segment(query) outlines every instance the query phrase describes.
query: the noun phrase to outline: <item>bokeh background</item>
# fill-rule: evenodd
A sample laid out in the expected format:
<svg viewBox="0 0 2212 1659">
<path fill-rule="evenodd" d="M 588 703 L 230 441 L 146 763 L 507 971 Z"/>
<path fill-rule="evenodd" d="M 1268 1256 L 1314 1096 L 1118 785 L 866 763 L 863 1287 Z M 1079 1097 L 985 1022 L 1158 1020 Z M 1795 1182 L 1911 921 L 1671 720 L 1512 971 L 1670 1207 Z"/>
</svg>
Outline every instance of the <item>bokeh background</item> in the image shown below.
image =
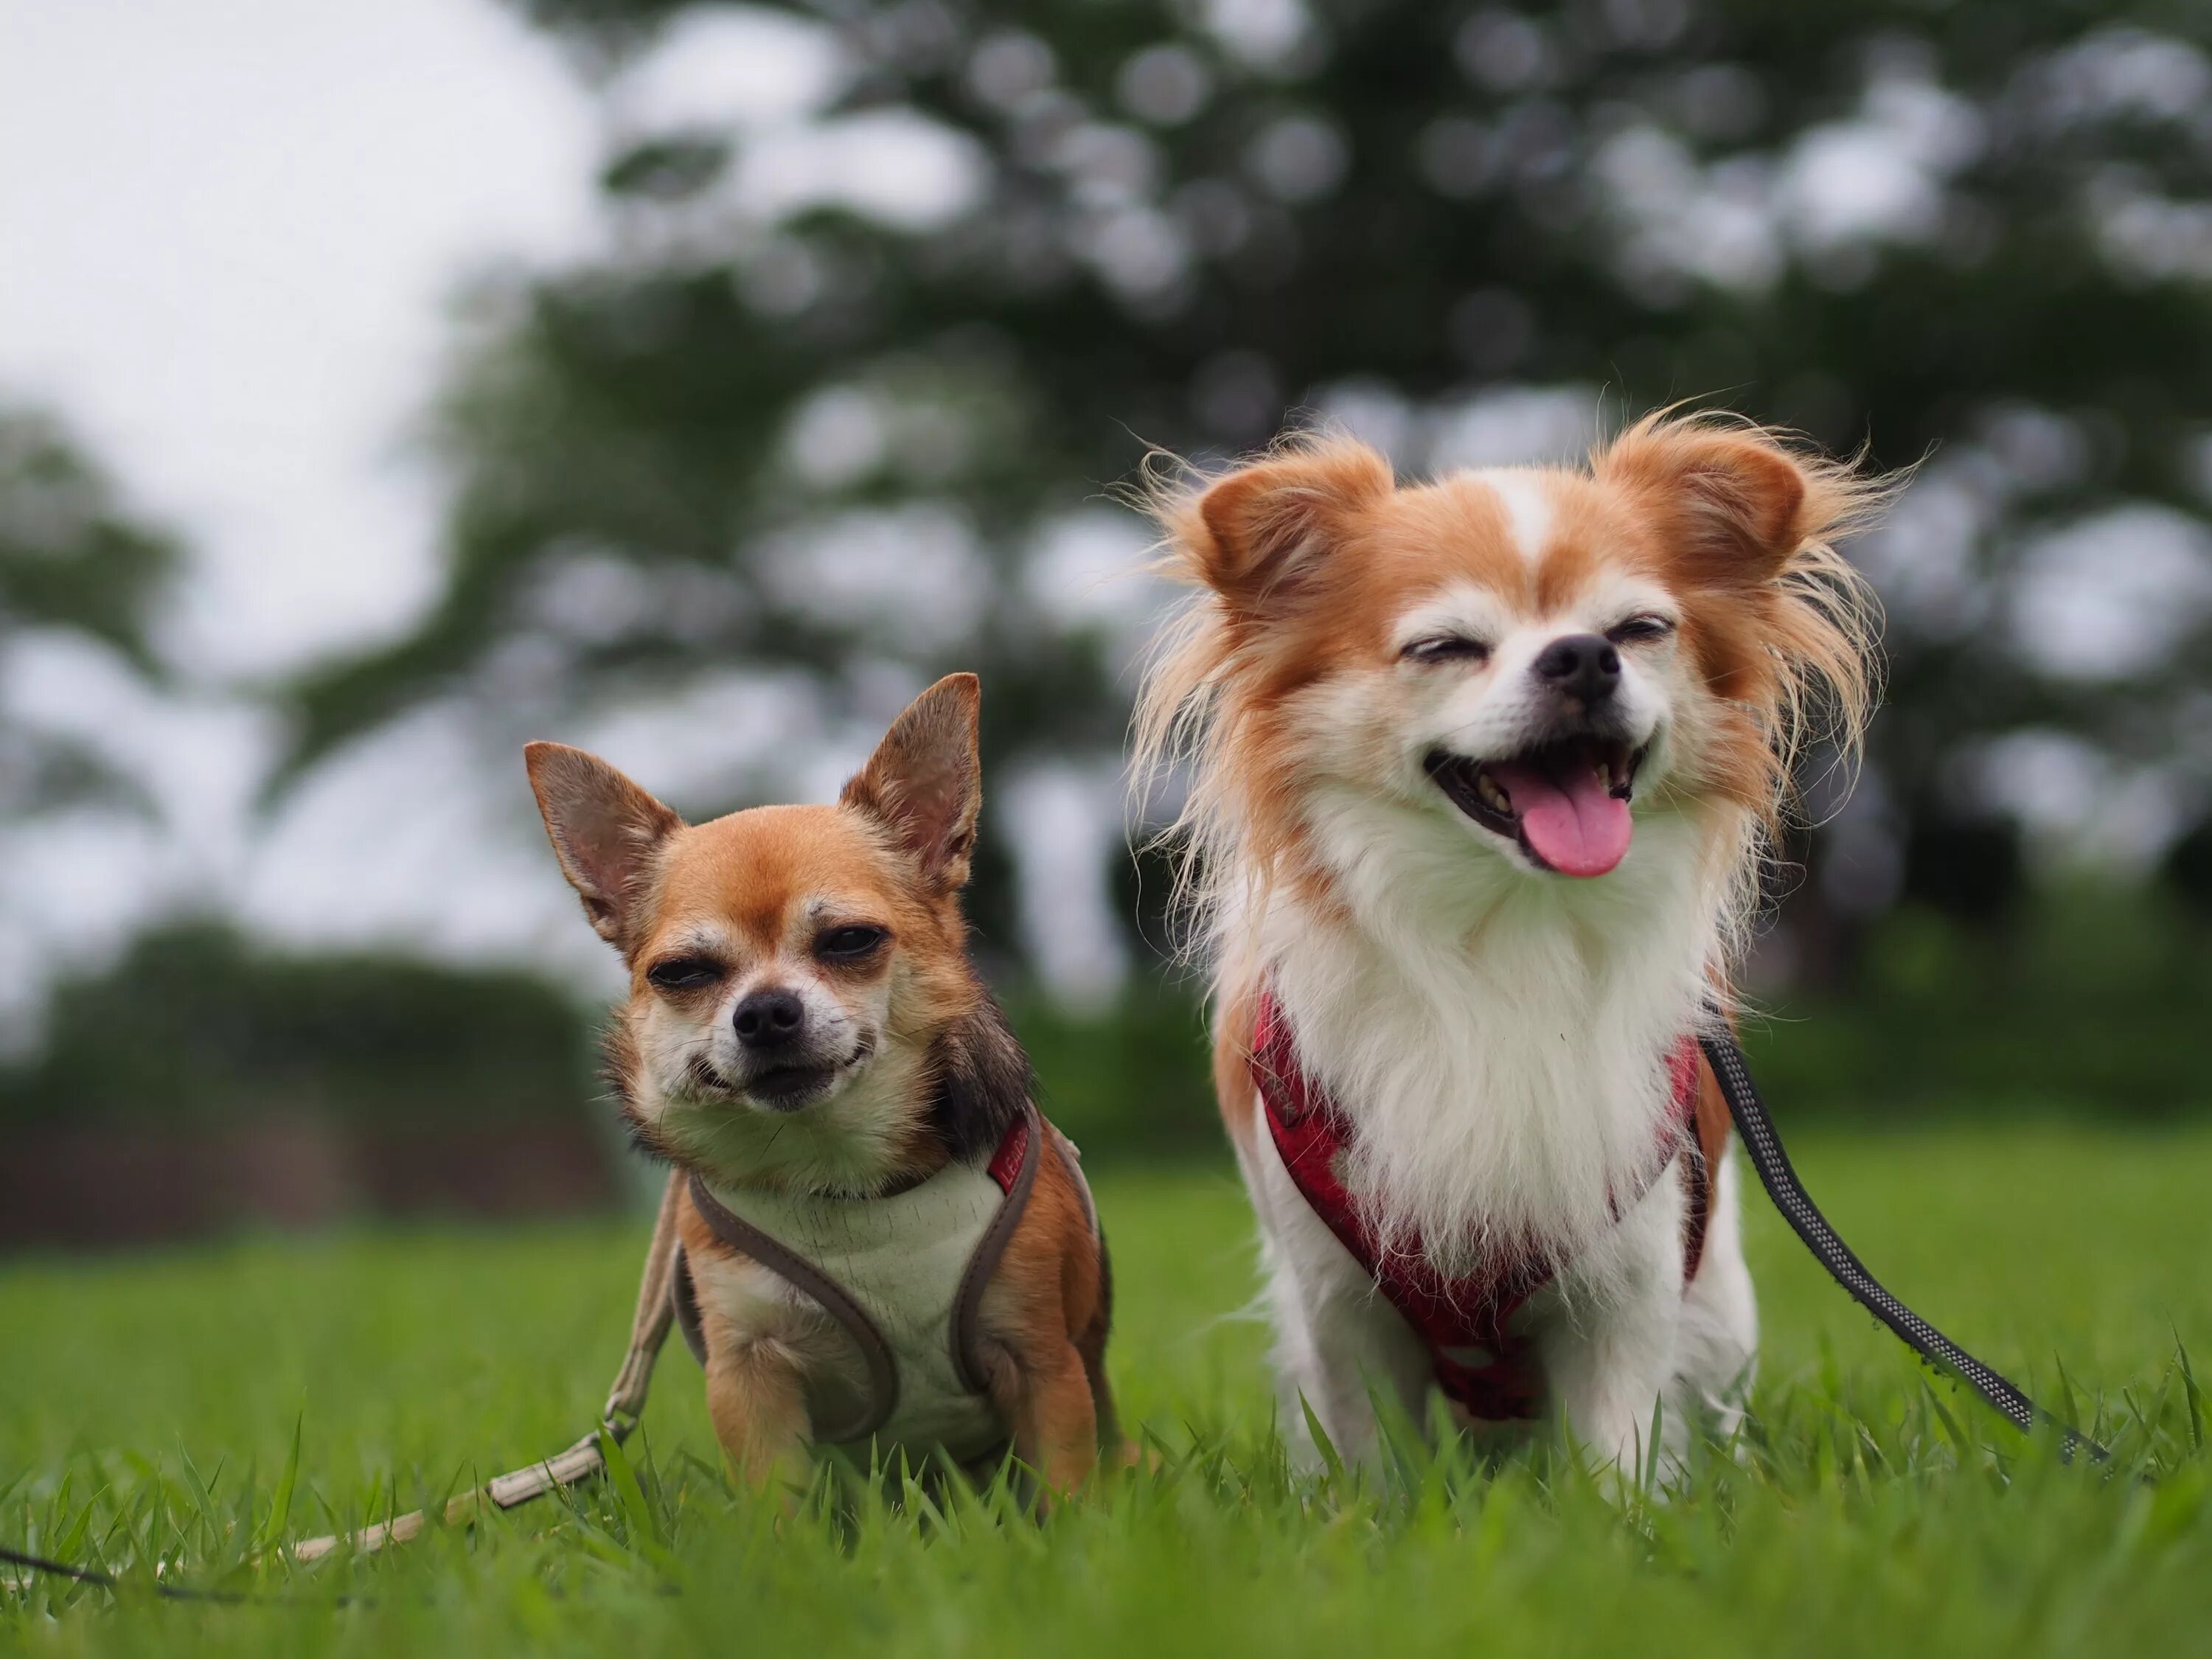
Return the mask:
<svg viewBox="0 0 2212 1659">
<path fill-rule="evenodd" d="M 592 1078 L 591 1030 L 617 980 L 544 850 L 516 751 L 535 736 L 591 746 L 691 815 L 830 793 L 912 692 L 954 667 L 984 676 L 988 799 L 973 912 L 982 954 L 1035 1054 L 1052 1109 L 1096 1158 L 1218 1158 L 1194 984 L 1163 957 L 1164 877 L 1126 801 L 1121 740 L 1138 663 L 1164 600 L 1121 494 L 1153 445 L 1209 465 L 1315 418 L 1356 430 L 1411 471 L 1566 458 L 1648 406 L 1689 397 L 1915 473 L 1887 525 L 1850 548 L 1886 602 L 1892 690 L 1853 793 L 1824 766 L 1751 970 L 1756 1056 L 1782 1114 L 1887 1128 L 1941 1114 L 2170 1116 L 2212 1103 L 2212 7 L 2199 0 L 1580 0 L 1525 6 L 1382 0 L 846 0 L 733 5 L 635 0 L 0 2 L 0 1249 L 107 1244 L 395 1214 L 554 1211 L 617 1203 L 637 1182 Z"/>
</svg>

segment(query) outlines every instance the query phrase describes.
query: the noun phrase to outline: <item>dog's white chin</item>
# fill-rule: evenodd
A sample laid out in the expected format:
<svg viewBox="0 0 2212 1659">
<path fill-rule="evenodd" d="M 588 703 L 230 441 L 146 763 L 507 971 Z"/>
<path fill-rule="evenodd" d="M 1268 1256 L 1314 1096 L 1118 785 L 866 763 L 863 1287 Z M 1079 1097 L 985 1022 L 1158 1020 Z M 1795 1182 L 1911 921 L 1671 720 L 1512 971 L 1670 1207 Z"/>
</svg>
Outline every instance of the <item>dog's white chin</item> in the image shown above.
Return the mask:
<svg viewBox="0 0 2212 1659">
<path fill-rule="evenodd" d="M 828 1086 L 798 1106 L 781 1109 L 753 1100 L 737 1090 L 712 1095 L 653 1089 L 638 1103 L 639 1110 L 677 1158 L 715 1178 L 738 1184 L 763 1182 L 828 1190 L 865 1191 L 881 1180 L 907 1139 L 917 1105 L 920 1058 L 877 1044 L 866 1046 L 837 1068 Z"/>
</svg>

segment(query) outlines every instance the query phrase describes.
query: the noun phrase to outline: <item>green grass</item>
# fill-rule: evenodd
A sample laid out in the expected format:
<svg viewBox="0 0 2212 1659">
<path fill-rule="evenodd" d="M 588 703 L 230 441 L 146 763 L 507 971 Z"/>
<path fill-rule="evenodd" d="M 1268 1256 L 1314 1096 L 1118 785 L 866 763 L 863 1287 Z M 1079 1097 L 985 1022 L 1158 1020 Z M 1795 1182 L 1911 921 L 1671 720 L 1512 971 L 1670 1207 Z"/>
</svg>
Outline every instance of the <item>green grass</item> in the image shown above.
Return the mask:
<svg viewBox="0 0 2212 1659">
<path fill-rule="evenodd" d="M 791 1521 L 726 1487 L 715 1470 L 696 1366 L 676 1345 L 665 1358 L 635 1489 L 604 1486 L 368 1560 L 306 1572 L 238 1566 L 257 1536 L 299 1535 L 421 1501 L 565 1443 L 586 1424 L 619 1355 L 642 1225 L 264 1240 L 155 1256 L 9 1263 L 0 1273 L 0 1541 L 112 1564 L 133 1579 L 121 1597 L 46 1584 L 0 1594 L 0 1649 L 40 1653 L 796 1653 L 804 1655 L 1556 1653 L 2169 1653 L 2212 1649 L 2212 1467 L 2180 1350 L 2212 1353 L 2212 1127 L 2122 1133 L 2040 1127 L 2016 1133 L 1958 1127 L 1887 1137 L 1805 1136 L 1800 1167 L 1845 1235 L 1899 1292 L 1979 1353 L 2057 1397 L 2061 1373 L 2122 1449 L 2126 1476 L 2061 1467 L 1948 1383 L 1929 1387 L 1904 1351 L 1829 1285 L 1759 1200 L 1750 1239 L 1767 1322 L 1754 1423 L 1735 1457 L 1705 1455 L 1670 1502 L 1621 1506 L 1540 1448 L 1479 1470 L 1455 1448 L 1368 1485 L 1291 1471 L 1273 1429 L 1243 1200 L 1226 1172 L 1109 1172 L 1097 1184 L 1116 1253 L 1121 1304 L 1112 1365 L 1126 1413 L 1163 1450 L 1158 1471 L 1125 1477 L 1040 1527 L 1014 1515 L 1002 1496 L 862 1494 Z M 171 1578 L 286 1598 L 279 1606 L 209 1607 L 154 1602 L 142 1588 L 156 1554 Z"/>
</svg>

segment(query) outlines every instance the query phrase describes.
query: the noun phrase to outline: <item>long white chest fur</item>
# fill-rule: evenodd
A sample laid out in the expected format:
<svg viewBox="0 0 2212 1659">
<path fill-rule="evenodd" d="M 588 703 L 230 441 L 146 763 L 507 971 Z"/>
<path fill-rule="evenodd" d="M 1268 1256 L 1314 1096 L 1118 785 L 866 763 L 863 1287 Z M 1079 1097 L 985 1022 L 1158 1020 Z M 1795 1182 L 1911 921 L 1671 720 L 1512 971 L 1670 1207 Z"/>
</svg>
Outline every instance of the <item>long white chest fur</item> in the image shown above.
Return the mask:
<svg viewBox="0 0 2212 1659">
<path fill-rule="evenodd" d="M 1334 869 L 1325 904 L 1279 886 L 1222 977 L 1224 1004 L 1265 979 L 1296 1036 L 1301 1063 L 1329 1092 L 1352 1126 L 1346 1181 L 1389 1249 L 1421 1249 L 1447 1275 L 1473 1271 L 1490 1252 L 1536 1244 L 1570 1270 L 1530 1313 L 1561 1328 L 1547 1341 L 1547 1367 L 1578 1434 L 1621 1449 L 1650 1423 L 1652 1397 L 1692 1368 L 1684 1397 L 1717 1404 L 1750 1359 L 1756 1320 L 1735 1238 L 1733 1180 L 1724 1179 L 1708 1264 L 1686 1298 L 1680 1273 L 1680 1182 L 1653 1182 L 1671 1100 L 1667 1055 L 1698 1019 L 1724 905 L 1709 850 L 1685 822 L 1653 813 L 1615 878 L 1601 884 L 1540 882 L 1468 856 L 1458 826 L 1350 792 L 1317 803 L 1316 836 Z M 1263 1133 L 1245 1169 L 1263 1223 L 1285 1377 L 1354 1449 L 1372 1439 L 1354 1376 L 1424 1379 L 1394 1314 L 1346 1291 L 1357 1269 L 1291 1188 Z M 1629 1216 L 1616 1214 L 1615 1195 L 1649 1189 Z"/>
</svg>

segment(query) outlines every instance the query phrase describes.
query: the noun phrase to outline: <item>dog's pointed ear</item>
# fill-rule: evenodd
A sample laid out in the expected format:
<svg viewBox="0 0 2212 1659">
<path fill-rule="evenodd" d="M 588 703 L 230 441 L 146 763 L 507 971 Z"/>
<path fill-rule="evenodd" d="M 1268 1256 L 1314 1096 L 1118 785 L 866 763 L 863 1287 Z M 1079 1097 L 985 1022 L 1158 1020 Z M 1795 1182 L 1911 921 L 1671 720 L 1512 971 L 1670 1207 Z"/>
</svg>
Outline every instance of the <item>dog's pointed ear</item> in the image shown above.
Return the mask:
<svg viewBox="0 0 2212 1659">
<path fill-rule="evenodd" d="M 979 737 L 980 681 L 969 672 L 945 677 L 921 694 L 897 717 L 865 766 L 844 786 L 840 804 L 872 817 L 918 864 L 925 880 L 944 893 L 963 887 L 969 878 L 981 806 Z"/>
<path fill-rule="evenodd" d="M 596 931 L 627 955 L 658 851 L 669 836 L 683 825 L 679 817 L 610 764 L 583 750 L 550 742 L 532 742 L 524 749 L 526 769 L 556 858 Z"/>
<path fill-rule="evenodd" d="M 1388 495 L 1395 485 L 1391 468 L 1383 456 L 1358 442 L 1339 440 L 1250 465 L 1213 483 L 1178 516 L 1177 534 L 1201 578 L 1224 598 L 1242 609 L 1257 611 L 1291 591 L 1325 559 L 1355 514 Z"/>
<path fill-rule="evenodd" d="M 1600 475 L 1620 480 L 1644 497 L 1670 529 L 1668 554 L 1690 585 L 1709 588 L 1744 588 L 1765 584 L 1780 572 L 1800 547 L 1832 516 L 1808 501 L 1816 477 L 1784 447 L 1763 431 L 1656 420 L 1641 422 L 1613 444 L 1601 461 Z"/>
</svg>

